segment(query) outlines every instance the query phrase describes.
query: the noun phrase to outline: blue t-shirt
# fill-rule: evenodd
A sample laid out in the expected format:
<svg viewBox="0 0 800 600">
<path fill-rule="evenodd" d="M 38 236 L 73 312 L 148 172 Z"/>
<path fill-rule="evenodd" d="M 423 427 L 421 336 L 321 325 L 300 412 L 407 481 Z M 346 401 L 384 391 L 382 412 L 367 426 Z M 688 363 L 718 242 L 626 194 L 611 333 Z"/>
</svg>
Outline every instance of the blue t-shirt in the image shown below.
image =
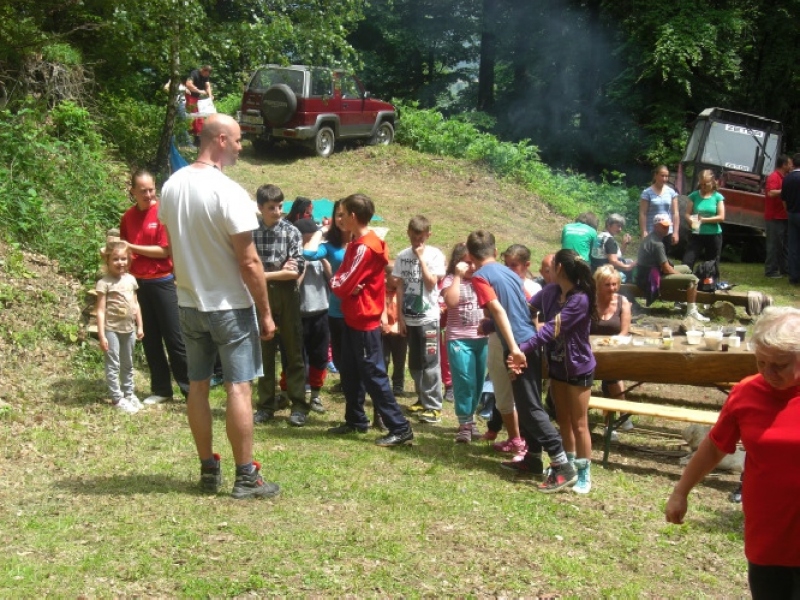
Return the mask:
<svg viewBox="0 0 800 600">
<path fill-rule="evenodd" d="M 522 286 L 522 281 L 518 275 L 505 266 L 495 262 L 490 262 L 479 269 L 473 274 L 472 283 L 478 298 L 478 303 L 482 308 L 492 300 L 497 299 L 507 314 L 514 339 L 518 345 L 535 337 L 537 333 L 532 321 L 529 307 L 526 301 Z M 500 335 L 501 342 L 506 352 L 508 348 L 502 335 Z"/>
<path fill-rule="evenodd" d="M 667 185 L 664 185 L 660 195 L 651 187 L 649 187 L 643 191 L 640 199 L 648 202 L 648 206 L 646 218 L 646 229 L 648 234 L 652 233 L 653 229 L 653 219 L 657 214 L 664 213 L 672 216 L 672 200 L 679 195 L 674 189 Z M 669 233 L 672 233 L 674 227 L 670 226 Z"/>
<path fill-rule="evenodd" d="M 327 259 L 334 274 L 337 272 L 342 263 L 346 250 L 346 246 L 336 247 L 328 242 L 322 242 L 315 252 L 303 250 L 303 257 L 307 260 L 318 260 Z M 328 313 L 329 317 L 344 319 L 341 309 L 341 300 L 332 293 L 329 293 L 329 304 Z"/>
</svg>

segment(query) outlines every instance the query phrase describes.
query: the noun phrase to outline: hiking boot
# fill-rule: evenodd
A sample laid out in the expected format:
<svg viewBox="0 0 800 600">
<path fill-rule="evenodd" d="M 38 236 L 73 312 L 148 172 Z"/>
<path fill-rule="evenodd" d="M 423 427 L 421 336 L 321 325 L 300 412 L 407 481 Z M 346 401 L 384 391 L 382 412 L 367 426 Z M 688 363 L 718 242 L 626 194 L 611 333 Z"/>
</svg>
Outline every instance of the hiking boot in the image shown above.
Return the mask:
<svg viewBox="0 0 800 600">
<path fill-rule="evenodd" d="M 263 408 L 260 408 L 255 411 L 254 416 L 254 424 L 260 424 L 265 423 L 274 419 L 274 411 Z"/>
<path fill-rule="evenodd" d="M 153 394 L 144 399 L 144 405 L 155 405 L 174 400 L 172 396 L 164 396 Z"/>
<path fill-rule="evenodd" d="M 375 445 L 382 447 L 391 447 L 405 445 L 411 445 L 414 438 L 413 432 L 409 427 L 406 431 L 399 433 L 390 433 L 375 440 Z"/>
<path fill-rule="evenodd" d="M 117 402 L 112 404 L 113 408 L 125 413 L 129 414 L 133 414 L 137 413 L 139 409 L 134 405 L 127 398 L 123 398 Z"/>
<path fill-rule="evenodd" d="M 544 467 L 541 455 L 529 454 L 519 459 L 515 458 L 509 461 L 505 461 L 500 464 L 501 468 L 521 474 L 542 478 L 544 474 Z"/>
<path fill-rule="evenodd" d="M 493 449 L 498 452 L 504 453 L 519 454 L 520 452 L 524 453 L 527 448 L 526 443 L 522 438 L 516 437 L 518 438 L 510 438 L 503 442 L 497 442 L 493 444 Z"/>
<path fill-rule="evenodd" d="M 418 401 L 411 405 L 405 407 L 406 412 L 412 415 L 422 412 L 426 410 L 424 406 Z"/>
<path fill-rule="evenodd" d="M 341 424 L 327 429 L 327 433 L 337 435 L 345 435 L 355 433 L 363 434 L 367 432 L 368 428 L 367 426 L 359 427 L 346 423 Z"/>
<path fill-rule="evenodd" d="M 454 402 L 454 392 L 452 386 L 446 386 L 445 390 L 444 399 L 446 401 L 450 402 Z"/>
<path fill-rule="evenodd" d="M 280 488 L 277 484 L 264 481 L 260 473 L 260 463 L 253 461 L 253 470 L 249 473 L 237 473 L 231 496 L 236 499 L 240 499 L 277 496 L 280 492 Z"/>
<path fill-rule="evenodd" d="M 575 492 L 581 494 L 588 494 L 591 490 L 591 475 L 590 471 L 591 467 L 591 461 L 588 459 L 575 459 L 574 467 L 577 472 L 577 480 L 572 489 Z"/>
<path fill-rule="evenodd" d="M 326 410 L 318 396 L 310 398 L 310 410 L 311 410 L 320 414 L 325 414 Z"/>
<path fill-rule="evenodd" d="M 428 409 L 421 412 L 418 412 L 417 415 L 420 422 L 429 423 L 433 424 L 441 422 L 441 411 L 433 409 Z"/>
<path fill-rule="evenodd" d="M 465 423 L 460 426 L 455 438 L 455 443 L 471 443 L 473 434 L 473 423 Z"/>
<path fill-rule="evenodd" d="M 206 493 L 213 494 L 217 493 L 222 482 L 220 463 L 220 455 L 215 453 L 213 457 L 215 461 L 215 465 L 206 467 L 201 464 L 201 469 L 200 486 L 202 491 Z"/>
<path fill-rule="evenodd" d="M 306 425 L 307 419 L 307 415 L 300 411 L 293 411 L 288 419 L 288 423 L 293 426 L 297 427 L 301 427 Z"/>
<path fill-rule="evenodd" d="M 553 493 L 569 487 L 575 484 L 577 480 L 577 474 L 575 470 L 569 462 L 566 462 L 555 465 L 551 463 L 546 480 L 537 489 L 543 493 Z"/>
</svg>

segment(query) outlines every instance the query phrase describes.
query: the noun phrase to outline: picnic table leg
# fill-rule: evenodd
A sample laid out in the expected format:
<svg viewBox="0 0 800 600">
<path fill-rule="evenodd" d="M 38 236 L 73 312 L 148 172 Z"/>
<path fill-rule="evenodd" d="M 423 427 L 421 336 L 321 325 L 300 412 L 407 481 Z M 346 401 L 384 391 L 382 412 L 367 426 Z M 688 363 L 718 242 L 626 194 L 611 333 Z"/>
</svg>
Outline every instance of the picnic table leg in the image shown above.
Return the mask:
<svg viewBox="0 0 800 600">
<path fill-rule="evenodd" d="M 613 418 L 615 413 L 611 412 L 606 412 L 606 423 L 604 435 L 604 448 L 603 459 L 602 464 L 604 469 L 608 467 L 608 457 L 610 450 L 611 439 L 613 430 L 612 425 L 614 420 Z"/>
</svg>

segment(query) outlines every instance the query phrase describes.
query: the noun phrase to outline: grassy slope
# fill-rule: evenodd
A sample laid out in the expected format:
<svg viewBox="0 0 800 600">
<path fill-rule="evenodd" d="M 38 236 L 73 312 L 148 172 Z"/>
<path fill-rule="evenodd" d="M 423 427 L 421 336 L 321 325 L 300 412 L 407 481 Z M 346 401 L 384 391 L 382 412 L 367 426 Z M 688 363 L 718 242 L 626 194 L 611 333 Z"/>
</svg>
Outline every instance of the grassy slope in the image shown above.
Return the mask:
<svg viewBox="0 0 800 600">
<path fill-rule="evenodd" d="M 329 439 L 323 431 L 342 417 L 342 397 L 326 395 L 330 411 L 300 430 L 288 428 L 284 419 L 256 429 L 254 446 L 267 474 L 283 486 L 283 496 L 275 502 L 235 502 L 224 496 L 209 498 L 195 494 L 197 463 L 183 408 L 176 402 L 129 417 L 114 413 L 103 403 L 104 389 L 96 351 L 79 351 L 35 337 L 44 319 L 77 317 L 76 287 L 45 266 L 28 260 L 29 274 L 4 268 L 2 285 L 17 290 L 0 313 L 2 327 L 16 336 L 3 336 L 0 388 L 0 524 L 6 547 L 0 566 L 0 597 L 67 596 L 236 596 L 245 594 L 299 596 L 534 596 L 552 594 L 581 597 L 740 597 L 746 594 L 740 510 L 724 499 L 735 477 L 712 478 L 693 495 L 687 526 L 666 526 L 662 517 L 663 502 L 680 470 L 675 453 L 646 454 L 615 450 L 610 470 L 594 469 L 595 489 L 588 498 L 567 494 L 544 496 L 498 469 L 498 457 L 483 445 L 455 445 L 452 408 L 441 425 L 416 426 L 417 445 L 385 452 L 372 446 L 373 434 L 352 439 Z M 396 147 L 340 153 L 325 161 L 296 156 L 286 160 L 253 161 L 248 155 L 230 174 L 250 190 L 267 181 L 281 185 L 289 198 L 299 194 L 336 199 L 359 189 L 373 197 L 390 230 L 388 239 L 394 252 L 402 248 L 407 217 L 422 211 L 435 223 L 432 243 L 446 248 L 479 225 L 496 231 L 501 249 L 510 242 L 528 242 L 537 258 L 556 245 L 562 221 L 537 204 L 534 195 L 497 182 L 481 170 L 447 159 L 433 159 Z M 214 390 L 215 433 L 229 486 L 232 474 L 231 454 L 224 440 L 224 402 L 220 390 Z M 139 372 L 139 393 L 146 394 L 145 380 Z M 665 424 L 674 435 L 680 425 Z M 56 291 L 44 296 L 37 288 Z"/>
</svg>

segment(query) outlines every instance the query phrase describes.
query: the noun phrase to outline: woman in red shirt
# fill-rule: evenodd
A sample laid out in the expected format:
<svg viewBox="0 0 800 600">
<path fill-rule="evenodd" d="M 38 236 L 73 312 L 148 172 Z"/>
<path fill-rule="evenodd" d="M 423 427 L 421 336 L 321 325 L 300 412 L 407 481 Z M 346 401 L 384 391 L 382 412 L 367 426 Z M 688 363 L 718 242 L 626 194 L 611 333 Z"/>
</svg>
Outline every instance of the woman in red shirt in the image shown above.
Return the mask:
<svg viewBox="0 0 800 600">
<path fill-rule="evenodd" d="M 789 307 L 769 307 L 755 325 L 751 342 L 754 346 L 759 374 L 746 378 L 734 387 L 720 413 L 718 420 L 689 463 L 667 502 L 666 517 L 668 522 L 681 524 L 686 513 L 688 494 L 726 455 L 734 452 L 739 441 L 744 445 L 746 453 L 742 492 L 742 503 L 745 520 L 744 542 L 750 588 L 753 599 L 799 598 L 800 594 L 800 475 L 797 468 L 800 457 L 800 309 Z"/>
<path fill-rule="evenodd" d="M 129 244 L 133 259 L 129 271 L 137 280 L 138 286 L 137 295 L 142 314 L 144 329 L 143 346 L 151 377 L 151 395 L 144 400 L 144 404 L 157 404 L 173 398 L 172 376 L 185 397 L 189 387 L 185 348 L 180 328 L 177 297 L 169 242 L 166 230 L 157 217 L 158 207 L 153 176 L 145 170 L 139 170 L 132 174 L 130 192 L 135 204 L 122 215 L 119 236 Z"/>
</svg>

